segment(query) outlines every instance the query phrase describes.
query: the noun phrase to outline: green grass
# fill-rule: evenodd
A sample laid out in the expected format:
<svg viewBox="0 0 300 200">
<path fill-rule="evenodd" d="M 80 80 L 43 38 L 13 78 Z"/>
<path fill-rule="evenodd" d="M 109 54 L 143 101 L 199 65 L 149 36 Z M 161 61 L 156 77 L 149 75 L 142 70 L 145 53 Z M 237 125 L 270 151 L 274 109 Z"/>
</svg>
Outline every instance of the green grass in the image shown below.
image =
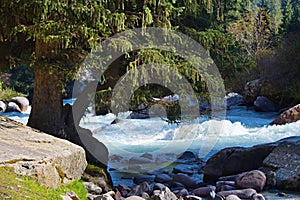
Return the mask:
<svg viewBox="0 0 300 200">
<path fill-rule="evenodd" d="M 37 200 L 35 199 L 44 200 L 62 200 L 61 195 L 71 191 L 74 191 L 82 200 L 87 199 L 87 191 L 83 185 L 81 181 L 74 181 L 66 186 L 55 189 L 49 189 L 45 187 L 39 185 L 36 181 L 34 177 L 24 176 L 19 175 L 15 174 L 12 168 L 4 167 L 0 167 L 0 199 L 20 199 Z"/>
<path fill-rule="evenodd" d="M 0 100 L 3 101 L 7 102 L 8 101 L 12 98 L 14 97 L 21 96 L 26 96 L 26 95 L 16 91 L 10 88 L 6 88 L 8 89 L 0 90 Z"/>
</svg>

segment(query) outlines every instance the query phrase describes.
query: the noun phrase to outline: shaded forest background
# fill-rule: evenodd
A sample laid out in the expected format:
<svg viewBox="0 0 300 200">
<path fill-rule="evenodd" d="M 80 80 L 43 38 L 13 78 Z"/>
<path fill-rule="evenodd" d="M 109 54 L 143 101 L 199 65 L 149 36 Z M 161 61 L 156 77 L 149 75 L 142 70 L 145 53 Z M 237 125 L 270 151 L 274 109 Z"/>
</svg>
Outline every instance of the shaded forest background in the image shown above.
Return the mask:
<svg viewBox="0 0 300 200">
<path fill-rule="evenodd" d="M 32 102 L 33 108 L 29 121 L 29 125 L 58 136 L 64 128 L 62 99 L 70 97 L 74 76 L 78 67 L 88 53 L 102 41 L 118 32 L 139 27 L 162 27 L 179 31 L 193 38 L 205 47 L 214 60 L 225 82 L 226 92 L 237 92 L 243 94 L 245 84 L 249 81 L 256 79 L 266 79 L 270 84 L 270 98 L 281 107 L 290 106 L 300 102 L 300 32 L 300 4 L 299 0 L 172 0 L 61 0 L 34 0 L 30 1 L 20 0 L 4 0 L 0 5 L 0 67 L 2 72 L 0 88 L 3 94 L 14 95 L 16 91 L 27 95 Z M 112 64 L 106 72 L 104 81 L 98 85 L 97 101 L 98 110 L 109 107 L 111 90 L 121 76 L 129 70 L 153 62 L 165 64 L 173 67 L 181 73 L 190 81 L 195 92 L 201 96 L 207 96 L 206 87 L 201 74 L 193 72 L 191 65 L 177 56 L 170 53 L 155 49 L 146 49 L 138 51 L 131 52 L 129 56 L 120 58 Z M 151 84 L 137 91 L 133 96 L 132 106 L 135 107 L 153 97 L 162 97 L 171 93 L 163 87 L 154 89 Z M 2 95 L 4 100 L 9 98 Z"/>
</svg>

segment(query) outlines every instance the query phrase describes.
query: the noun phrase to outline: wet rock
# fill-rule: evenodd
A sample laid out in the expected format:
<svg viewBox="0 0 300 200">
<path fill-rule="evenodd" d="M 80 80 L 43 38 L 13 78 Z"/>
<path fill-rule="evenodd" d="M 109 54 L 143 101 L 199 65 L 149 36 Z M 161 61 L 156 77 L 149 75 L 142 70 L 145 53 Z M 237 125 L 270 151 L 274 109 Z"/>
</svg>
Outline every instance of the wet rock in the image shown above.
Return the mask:
<svg viewBox="0 0 300 200">
<path fill-rule="evenodd" d="M 273 98 L 280 96 L 280 90 L 279 92 L 278 88 L 274 87 L 270 80 L 264 79 L 257 79 L 252 81 L 251 81 L 246 84 L 244 92 L 244 97 L 247 104 L 253 104 L 253 103 L 258 96 L 265 96 L 273 100 Z"/>
<path fill-rule="evenodd" d="M 181 164 L 177 165 L 177 166 L 173 168 L 172 173 L 176 174 L 180 173 L 190 175 L 194 174 L 194 171 L 188 168 L 190 167 L 190 166 L 186 164 Z"/>
<path fill-rule="evenodd" d="M 218 191 L 224 191 L 235 190 L 236 188 L 236 187 L 229 185 L 222 185 L 218 187 L 217 187 L 216 191 L 220 192 Z"/>
<path fill-rule="evenodd" d="M 115 192 L 113 191 L 109 191 L 111 192 L 108 192 L 102 195 L 100 195 L 93 199 L 96 200 L 114 200 L 113 196 L 115 196 Z"/>
<path fill-rule="evenodd" d="M 226 197 L 225 200 L 241 200 L 238 196 L 234 195 L 230 195 Z"/>
<path fill-rule="evenodd" d="M 160 183 L 156 183 L 153 188 L 153 190 L 158 190 L 163 191 L 166 187 L 164 184 Z"/>
<path fill-rule="evenodd" d="M 214 186 L 208 186 L 204 187 L 201 187 L 194 190 L 193 191 L 193 192 L 196 196 L 205 197 L 207 198 L 211 196 L 210 195 L 211 192 L 216 190 L 216 187 Z"/>
<path fill-rule="evenodd" d="M 125 200 L 145 200 L 145 199 L 139 196 L 132 196 L 125 198 Z"/>
<path fill-rule="evenodd" d="M 254 189 L 258 192 L 262 191 L 266 183 L 266 177 L 264 173 L 258 170 L 254 170 L 252 171 L 246 172 L 239 175 L 236 180 L 236 187 L 239 188 L 245 189 L 250 188 Z"/>
<path fill-rule="evenodd" d="M 165 183 L 170 181 L 173 179 L 167 174 L 158 174 L 160 175 L 156 175 L 154 181 L 158 183 Z"/>
<path fill-rule="evenodd" d="M 188 188 L 193 189 L 195 189 L 199 187 L 198 182 L 197 184 L 196 180 L 191 177 L 184 174 L 176 174 L 175 176 L 174 174 L 173 180 L 174 182 L 178 182 L 181 183 Z"/>
<path fill-rule="evenodd" d="M 287 142 L 280 143 L 268 156 L 263 162 L 264 168 L 271 169 L 275 172 L 276 178 L 276 186 L 278 189 L 295 190 L 300 190 L 300 153 L 300 137 L 293 137 L 291 141 L 285 140 Z"/>
<path fill-rule="evenodd" d="M 129 165 L 145 164 L 153 162 L 153 161 L 148 158 L 142 157 L 137 157 L 139 158 L 132 157 L 134 158 L 130 158 L 129 161 Z"/>
<path fill-rule="evenodd" d="M 226 148 L 220 151 L 211 157 L 206 163 L 204 170 L 204 182 L 210 183 L 214 184 L 218 179 L 219 177 L 237 174 L 247 171 L 258 169 L 262 164 L 264 159 L 269 155 L 276 145 L 277 144 L 271 143 L 273 144 L 267 144 L 259 145 L 249 148 L 238 147 Z"/>
<path fill-rule="evenodd" d="M 129 192 L 130 194 L 131 188 L 123 184 L 119 184 L 117 187 L 117 190 L 120 192 L 122 197 L 128 197 Z"/>
<path fill-rule="evenodd" d="M 261 194 L 255 194 L 252 196 L 252 200 L 265 200 L 264 196 Z"/>
<path fill-rule="evenodd" d="M 202 198 L 194 195 L 189 195 L 185 197 L 184 196 L 184 200 L 202 200 Z"/>
<path fill-rule="evenodd" d="M 153 182 L 155 177 L 151 175 L 137 175 L 139 176 L 135 176 L 133 179 L 133 182 L 138 185 L 139 184 L 143 183 L 144 182 L 152 183 Z"/>
<path fill-rule="evenodd" d="M 154 159 L 153 158 L 153 155 L 149 153 L 145 153 L 140 156 L 142 158 L 146 158 L 150 160 Z"/>
<path fill-rule="evenodd" d="M 184 197 L 189 195 L 189 194 L 188 190 L 184 188 L 185 189 L 183 189 L 179 191 L 178 196 Z"/>
<path fill-rule="evenodd" d="M 189 151 L 185 151 L 185 152 L 181 154 L 178 158 L 180 160 L 196 160 L 197 158 L 197 157 L 193 152 Z"/>
<path fill-rule="evenodd" d="M 262 96 L 258 96 L 254 102 L 254 108 L 256 111 L 263 112 L 275 112 L 276 110 L 276 109 L 272 101 L 271 101 L 266 97 Z"/>
<path fill-rule="evenodd" d="M 21 112 L 24 112 L 28 109 L 29 105 L 29 100 L 25 97 L 16 97 L 12 98 L 9 102 L 13 102 L 17 104 L 20 109 Z"/>
<path fill-rule="evenodd" d="M 182 183 L 174 181 L 172 181 L 168 183 L 172 189 L 174 188 L 178 188 L 176 189 L 180 188 L 180 189 L 185 188 L 185 187 Z"/>
<path fill-rule="evenodd" d="M 253 189 L 244 189 L 240 190 L 236 190 L 224 191 L 218 192 L 218 194 L 224 197 L 226 197 L 230 195 L 235 195 L 239 197 L 241 199 L 250 199 L 255 195 L 257 194 L 255 190 Z"/>
<path fill-rule="evenodd" d="M 245 101 L 243 96 L 237 93 L 228 93 L 230 94 L 226 95 L 227 106 L 230 107 L 234 106 L 238 106 L 245 105 Z"/>
<path fill-rule="evenodd" d="M 146 182 L 144 182 L 134 187 L 133 188 L 128 194 L 128 196 L 142 196 L 143 193 L 146 193 L 150 192 L 150 185 Z"/>
<path fill-rule="evenodd" d="M 13 102 L 9 102 L 6 108 L 5 112 L 21 112 L 21 110 L 17 104 Z"/>
<path fill-rule="evenodd" d="M 163 200 L 177 200 L 177 199 L 176 195 L 172 192 L 170 190 L 167 186 L 165 189 L 166 190 L 161 191 L 159 194 L 154 196 L 154 199 Z"/>
<path fill-rule="evenodd" d="M 299 119 L 300 121 L 300 104 L 297 105 L 289 109 L 284 112 L 276 119 L 270 123 L 271 125 L 275 124 L 277 125 L 281 125 L 298 121 Z"/>
<path fill-rule="evenodd" d="M 5 112 L 6 110 L 6 104 L 2 101 L 0 101 L 0 110 L 1 112 Z"/>
<path fill-rule="evenodd" d="M 216 182 L 216 191 L 224 191 L 233 190 L 237 189 L 235 187 L 235 181 L 220 181 Z"/>
<path fill-rule="evenodd" d="M 83 185 L 84 185 L 88 192 L 89 193 L 96 195 L 100 195 L 102 192 L 102 188 L 98 186 L 91 182 L 84 182 Z"/>
</svg>

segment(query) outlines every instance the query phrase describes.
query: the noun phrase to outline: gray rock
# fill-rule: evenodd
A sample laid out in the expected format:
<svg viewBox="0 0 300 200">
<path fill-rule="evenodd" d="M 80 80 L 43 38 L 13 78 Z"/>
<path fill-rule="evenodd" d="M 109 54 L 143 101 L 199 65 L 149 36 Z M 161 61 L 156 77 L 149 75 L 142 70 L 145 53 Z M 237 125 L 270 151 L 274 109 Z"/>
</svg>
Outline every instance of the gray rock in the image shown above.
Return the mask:
<svg viewBox="0 0 300 200">
<path fill-rule="evenodd" d="M 21 112 L 24 112 L 28 109 L 29 105 L 29 100 L 25 97 L 16 97 L 12 98 L 9 102 L 13 102 L 17 104 L 20 109 Z"/>
<path fill-rule="evenodd" d="M 113 196 L 115 196 L 115 192 L 111 191 L 109 192 L 108 192 L 102 195 L 100 195 L 93 199 L 96 200 L 114 200 Z"/>
<path fill-rule="evenodd" d="M 158 174 L 160 175 L 156 175 L 154 181 L 160 183 L 165 183 L 170 181 L 173 179 L 167 174 Z"/>
<path fill-rule="evenodd" d="M 276 109 L 272 101 L 271 101 L 266 97 L 262 96 L 258 96 L 254 102 L 254 108 L 256 111 L 263 112 L 275 112 L 276 110 Z"/>
<path fill-rule="evenodd" d="M 1 112 L 5 112 L 6 110 L 6 104 L 2 101 L 0 101 L 0 110 Z"/>
<path fill-rule="evenodd" d="M 59 139 L 26 126 L 21 125 L 21 124 L 0 116 L 0 166 L 7 166 L 14 167 L 16 173 L 23 175 L 36 176 L 37 180 L 40 184 L 50 188 L 55 188 L 59 186 L 63 183 L 67 183 L 71 180 L 80 179 L 87 165 L 85 154 L 85 151 L 80 147 L 65 140 Z"/>
<path fill-rule="evenodd" d="M 163 191 L 166 187 L 164 184 L 160 183 L 156 183 L 153 188 L 153 190 L 158 190 Z"/>
<path fill-rule="evenodd" d="M 96 195 L 100 195 L 102 192 L 102 188 L 98 186 L 91 182 L 84 182 L 83 184 L 88 191 L 88 193 L 90 193 Z"/>
<path fill-rule="evenodd" d="M 161 191 L 159 195 L 157 196 L 155 196 L 153 197 L 159 200 L 177 200 L 177 199 L 176 195 L 172 192 L 170 190 L 167 186 L 165 189 L 166 190 Z"/>
<path fill-rule="evenodd" d="M 17 104 L 13 102 L 9 102 L 6 108 L 5 112 L 21 112 L 21 110 Z"/>
<path fill-rule="evenodd" d="M 202 198 L 194 195 L 189 195 L 184 198 L 186 200 L 202 200 Z"/>
<path fill-rule="evenodd" d="M 117 187 L 117 189 L 120 193 L 122 197 L 128 197 L 129 192 L 130 194 L 131 188 L 123 184 L 119 184 Z"/>
<path fill-rule="evenodd" d="M 125 200 L 145 200 L 145 199 L 139 196 L 132 196 L 125 198 Z"/>
<path fill-rule="evenodd" d="M 176 174 L 175 176 L 174 174 L 173 180 L 174 182 L 178 182 L 181 183 L 188 188 L 193 189 L 199 188 L 197 187 L 199 186 L 198 183 L 197 184 L 196 180 L 189 176 L 184 174 Z"/>
<path fill-rule="evenodd" d="M 295 139 L 295 141 L 290 141 L 284 142 L 278 145 L 263 162 L 265 168 L 271 169 L 275 169 L 276 183 L 276 187 L 279 189 L 296 190 L 300 190 L 300 153 L 300 137 L 299 140 Z"/>
<path fill-rule="evenodd" d="M 155 177 L 151 175 L 137 175 L 139 176 L 135 176 L 133 179 L 133 182 L 138 185 L 139 184 L 143 183 L 144 182 L 152 183 L 153 182 Z"/>
<path fill-rule="evenodd" d="M 142 196 L 143 193 L 149 193 L 150 191 L 150 185 L 146 182 L 144 182 L 134 187 L 133 188 L 128 194 L 128 196 Z"/>
<path fill-rule="evenodd" d="M 299 119 L 300 121 L 300 104 L 297 105 L 289 109 L 284 112 L 276 119 L 270 123 L 271 125 L 275 124 L 277 125 L 281 125 L 298 121 Z"/>
<path fill-rule="evenodd" d="M 180 160 L 193 160 L 197 159 L 197 157 L 193 152 L 189 151 L 186 151 L 182 153 L 178 158 Z"/>
<path fill-rule="evenodd" d="M 230 94 L 226 95 L 227 106 L 230 107 L 234 106 L 238 106 L 245 105 L 245 101 L 243 96 L 237 93 L 228 93 Z"/>
<path fill-rule="evenodd" d="M 257 194 L 255 190 L 253 189 L 241 189 L 243 190 L 238 190 L 224 191 L 218 192 L 218 195 L 220 195 L 226 198 L 226 197 L 230 195 L 234 195 L 240 198 L 241 199 L 251 199 L 253 195 L 256 195 Z"/>
<path fill-rule="evenodd" d="M 196 196 L 205 197 L 207 198 L 210 197 L 210 193 L 213 191 L 216 191 L 216 187 L 214 186 L 208 186 L 204 187 L 201 187 L 194 190 L 193 191 L 193 192 Z"/>
<path fill-rule="evenodd" d="M 236 179 L 236 187 L 239 188 L 245 189 L 250 188 L 254 189 L 258 192 L 262 191 L 266 183 L 266 177 L 264 173 L 258 170 L 252 170 L 254 171 L 245 172 L 241 174 L 240 173 Z"/>
<path fill-rule="evenodd" d="M 234 195 L 230 195 L 226 197 L 225 200 L 241 200 L 238 196 Z"/>
<path fill-rule="evenodd" d="M 267 144 L 259 145 L 252 147 L 248 148 L 238 147 L 226 148 L 220 151 L 211 157 L 206 163 L 204 170 L 204 182 L 212 183 L 213 185 L 217 181 L 219 177 L 237 174 L 247 171 L 257 169 L 262 165 L 263 161 L 272 151 L 277 144 L 273 143 L 271 144 Z"/>
<path fill-rule="evenodd" d="M 188 190 L 184 188 L 185 189 L 180 190 L 178 194 L 179 196 L 184 197 L 189 195 L 189 194 Z"/>
</svg>

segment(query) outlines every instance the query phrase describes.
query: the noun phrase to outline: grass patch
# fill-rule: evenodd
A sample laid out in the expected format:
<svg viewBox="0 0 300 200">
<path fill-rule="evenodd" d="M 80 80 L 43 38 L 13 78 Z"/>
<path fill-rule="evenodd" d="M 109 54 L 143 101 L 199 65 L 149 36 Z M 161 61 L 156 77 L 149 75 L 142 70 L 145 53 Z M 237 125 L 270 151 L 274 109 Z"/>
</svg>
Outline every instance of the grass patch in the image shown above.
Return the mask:
<svg viewBox="0 0 300 200">
<path fill-rule="evenodd" d="M 74 181 L 66 186 L 55 189 L 48 189 L 45 187 L 39 185 L 33 177 L 19 175 L 15 174 L 13 168 L 4 167 L 0 167 L 0 199 L 20 199 L 37 200 L 35 199 L 46 200 L 50 199 L 53 200 L 62 200 L 61 195 L 71 191 L 74 191 L 82 200 L 87 199 L 87 191 L 83 185 L 81 181 Z"/>
<path fill-rule="evenodd" d="M 0 90 L 0 100 L 7 102 L 12 98 L 15 97 L 20 96 L 25 97 L 26 95 L 16 91 L 10 88 L 6 88 L 8 89 Z"/>
</svg>

